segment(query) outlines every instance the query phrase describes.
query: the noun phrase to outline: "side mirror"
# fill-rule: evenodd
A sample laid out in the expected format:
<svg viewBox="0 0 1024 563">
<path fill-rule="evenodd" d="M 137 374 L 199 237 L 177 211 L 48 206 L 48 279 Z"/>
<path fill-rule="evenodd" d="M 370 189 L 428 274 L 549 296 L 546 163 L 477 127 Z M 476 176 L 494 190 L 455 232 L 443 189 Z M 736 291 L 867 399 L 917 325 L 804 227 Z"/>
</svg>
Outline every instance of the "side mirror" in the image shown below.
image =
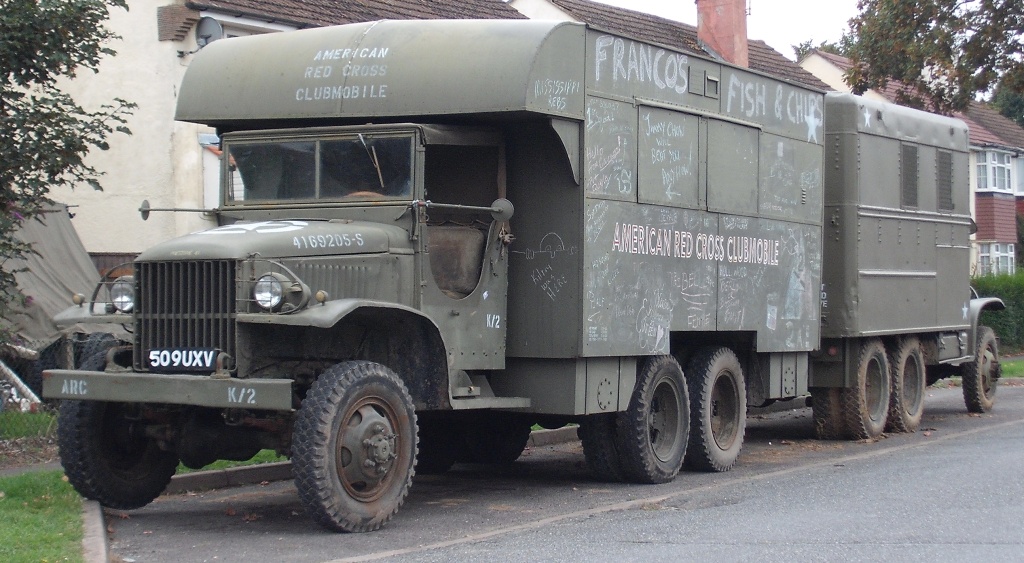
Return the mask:
<svg viewBox="0 0 1024 563">
<path fill-rule="evenodd" d="M 499 198 L 492 203 L 491 208 L 491 215 L 494 220 L 498 222 L 504 222 L 509 220 L 514 214 L 514 206 L 510 201 L 504 198 Z"/>
</svg>

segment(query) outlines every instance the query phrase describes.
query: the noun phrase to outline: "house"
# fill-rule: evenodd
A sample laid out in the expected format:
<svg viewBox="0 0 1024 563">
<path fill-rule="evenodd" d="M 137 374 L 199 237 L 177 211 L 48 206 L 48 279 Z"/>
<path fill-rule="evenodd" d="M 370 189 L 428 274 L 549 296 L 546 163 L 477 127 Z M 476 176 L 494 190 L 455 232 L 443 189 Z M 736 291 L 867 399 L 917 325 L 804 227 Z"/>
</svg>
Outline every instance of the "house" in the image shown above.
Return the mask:
<svg viewBox="0 0 1024 563">
<path fill-rule="evenodd" d="M 970 137 L 970 180 L 972 191 L 971 212 L 977 224 L 977 233 L 972 237 L 972 274 L 1015 273 L 1018 235 L 1017 231 L 1016 216 L 1024 211 L 1024 129 L 986 104 L 973 101 L 966 111 L 954 115 L 967 123 Z M 813 49 L 798 64 L 828 84 L 831 89 L 847 92 L 852 90 L 844 81 L 844 74 L 851 65 L 846 57 Z M 884 89 L 865 92 L 865 97 L 893 102 L 902 84 L 891 82 Z"/>
<path fill-rule="evenodd" d="M 731 10 L 712 9 L 711 2 L 699 0 L 701 28 L 643 13 L 583 0 L 466 0 L 451 3 L 416 0 L 336 0 L 328 3 L 305 0 L 129 0 L 130 11 L 113 10 L 108 26 L 123 38 L 112 46 L 119 54 L 103 61 L 97 74 L 82 75 L 66 85 L 69 93 L 85 107 L 97 107 L 117 95 L 139 104 L 128 123 L 133 136 L 115 135 L 110 138 L 110 150 L 88 155 L 90 164 L 106 174 L 101 180 L 105 190 L 98 193 L 87 187 L 52 193 L 53 198 L 73 205 L 75 227 L 100 270 L 105 271 L 129 260 L 146 248 L 169 238 L 215 226 L 215 218 L 209 211 L 217 206 L 218 173 L 217 138 L 214 129 L 174 120 L 177 88 L 191 59 L 207 42 L 240 36 L 380 19 L 485 18 L 519 19 L 529 17 L 572 20 L 696 54 L 728 60 L 762 73 L 823 90 L 829 86 L 761 41 L 746 40 L 745 0 L 726 0 Z M 138 208 L 145 199 L 155 210 L 144 224 Z"/>
</svg>

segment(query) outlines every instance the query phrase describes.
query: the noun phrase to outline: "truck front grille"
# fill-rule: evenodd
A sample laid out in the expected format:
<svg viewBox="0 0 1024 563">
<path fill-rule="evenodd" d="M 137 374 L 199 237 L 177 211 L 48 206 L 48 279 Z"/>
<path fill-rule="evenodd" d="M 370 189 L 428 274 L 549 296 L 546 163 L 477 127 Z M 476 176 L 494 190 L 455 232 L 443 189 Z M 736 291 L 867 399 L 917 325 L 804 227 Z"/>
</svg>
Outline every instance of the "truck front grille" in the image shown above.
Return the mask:
<svg viewBox="0 0 1024 563">
<path fill-rule="evenodd" d="M 150 350 L 214 348 L 235 356 L 236 304 L 236 263 L 230 259 L 188 262 L 143 262 L 135 264 L 136 298 L 134 360 L 136 370 L 145 371 Z"/>
</svg>

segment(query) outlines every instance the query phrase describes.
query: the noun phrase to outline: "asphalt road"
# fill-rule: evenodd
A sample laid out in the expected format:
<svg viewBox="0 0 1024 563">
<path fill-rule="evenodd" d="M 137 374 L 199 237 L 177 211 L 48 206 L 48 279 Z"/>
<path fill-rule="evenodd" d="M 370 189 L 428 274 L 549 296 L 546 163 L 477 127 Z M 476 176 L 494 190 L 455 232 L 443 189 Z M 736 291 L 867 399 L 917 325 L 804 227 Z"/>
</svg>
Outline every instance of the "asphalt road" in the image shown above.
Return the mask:
<svg viewBox="0 0 1024 563">
<path fill-rule="evenodd" d="M 683 473 L 672 483 L 654 486 L 599 483 L 590 478 L 578 442 L 529 449 L 520 460 L 506 470 L 461 464 L 444 476 L 416 476 L 409 498 L 394 520 L 380 531 L 366 534 L 335 534 L 323 531 L 307 517 L 289 481 L 196 494 L 167 495 L 139 511 L 106 513 L 112 557 L 126 562 L 215 561 L 349 561 L 385 559 L 399 561 L 760 561 L 824 560 L 845 561 L 1024 561 L 1024 387 L 1000 387 L 994 412 L 979 416 L 966 413 L 959 389 L 929 389 L 921 432 L 892 436 L 873 443 L 814 441 L 809 408 L 750 418 L 745 449 L 735 470 L 722 474 Z"/>
</svg>

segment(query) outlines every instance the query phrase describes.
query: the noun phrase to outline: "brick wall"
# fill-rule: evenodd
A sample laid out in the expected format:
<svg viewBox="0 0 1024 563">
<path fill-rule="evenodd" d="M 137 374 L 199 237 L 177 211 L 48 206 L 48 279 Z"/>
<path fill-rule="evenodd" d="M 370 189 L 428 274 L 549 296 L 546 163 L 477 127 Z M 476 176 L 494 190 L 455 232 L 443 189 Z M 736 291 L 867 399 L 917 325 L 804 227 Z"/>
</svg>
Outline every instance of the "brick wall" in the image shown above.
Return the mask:
<svg viewBox="0 0 1024 563">
<path fill-rule="evenodd" d="M 1017 203 L 1014 195 L 1006 193 L 978 192 L 976 196 L 976 221 L 979 228 L 975 239 L 982 241 L 1017 242 L 1016 223 Z"/>
</svg>

